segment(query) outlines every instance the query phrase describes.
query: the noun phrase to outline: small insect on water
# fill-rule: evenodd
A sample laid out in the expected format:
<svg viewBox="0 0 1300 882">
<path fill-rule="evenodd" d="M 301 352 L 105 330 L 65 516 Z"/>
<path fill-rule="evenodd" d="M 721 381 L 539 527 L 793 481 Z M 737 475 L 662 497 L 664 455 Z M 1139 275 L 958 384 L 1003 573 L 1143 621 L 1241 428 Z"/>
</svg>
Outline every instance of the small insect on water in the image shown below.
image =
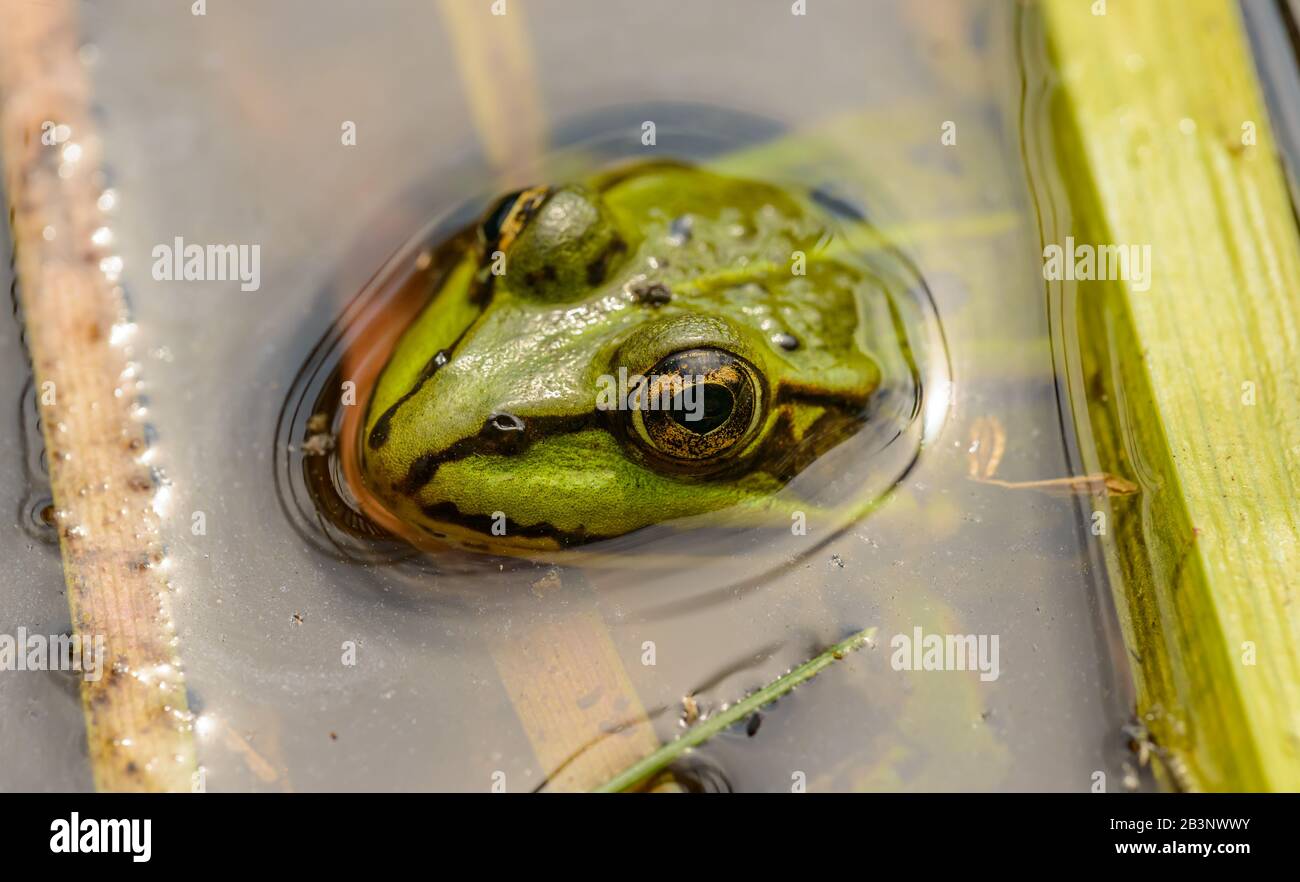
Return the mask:
<svg viewBox="0 0 1300 882">
<path fill-rule="evenodd" d="M 684 726 L 689 726 L 696 722 L 700 717 L 700 712 L 698 703 L 693 695 L 688 694 L 682 697 L 681 702 L 683 710 L 681 721 Z"/>
</svg>

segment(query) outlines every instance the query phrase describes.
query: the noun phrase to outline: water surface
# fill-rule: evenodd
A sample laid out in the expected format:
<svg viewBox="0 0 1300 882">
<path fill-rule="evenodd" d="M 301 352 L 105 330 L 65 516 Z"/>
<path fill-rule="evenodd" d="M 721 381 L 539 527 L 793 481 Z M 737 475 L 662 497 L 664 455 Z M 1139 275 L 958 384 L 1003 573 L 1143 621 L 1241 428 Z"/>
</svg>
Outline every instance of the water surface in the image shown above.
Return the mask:
<svg viewBox="0 0 1300 882">
<path fill-rule="evenodd" d="M 1072 475 L 1078 446 L 1063 398 L 1059 305 L 1040 277 L 1039 211 L 1027 175 L 1022 125 L 1033 125 L 1015 21 L 1004 3 L 817 3 L 806 17 L 790 16 L 788 4 L 514 1 L 527 18 L 534 72 L 551 148 L 624 135 L 623 153 L 636 151 L 641 120 L 663 117 L 659 146 L 683 156 L 707 156 L 843 195 L 893 235 L 928 287 L 946 338 L 948 381 L 930 390 L 924 449 L 883 508 L 820 545 L 756 564 L 751 547 L 717 547 L 671 579 L 619 568 L 395 566 L 328 553 L 285 512 L 276 482 L 280 412 L 312 350 L 389 256 L 433 219 L 486 204 L 504 185 L 484 152 L 446 25 L 430 2 L 228 2 L 202 19 L 161 1 L 87 5 L 84 11 L 111 180 L 121 199 L 115 222 L 160 463 L 172 484 L 165 530 L 178 626 L 208 790 L 489 789 L 500 772 L 511 790 L 536 789 L 556 770 L 539 764 L 501 667 L 501 651 L 556 620 L 599 623 L 660 739 L 673 738 L 688 693 L 706 712 L 738 699 L 853 630 L 877 625 L 880 640 L 768 709 L 756 733 L 728 732 L 692 756 L 689 775 L 707 789 L 788 790 L 799 772 L 810 789 L 1089 789 L 1094 771 L 1124 778 L 1129 697 L 1087 500 L 972 481 L 1000 437 L 996 477 L 1024 481 Z M 3 787 L 90 787 L 75 701 L 48 677 L 0 678 L 1 724 L 34 761 L 0 769 Z M 56 553 L 22 528 L 30 488 L 14 452 L 0 485 L 18 518 L 8 538 L 0 627 L 67 627 Z M 174 240 L 260 244 L 262 284 L 154 282 L 149 271 L 152 246 Z M 894 670 L 889 640 L 922 631 L 999 636 L 1001 676 Z M 0 336 L 10 414 L 23 400 L 22 356 L 13 322 Z M 339 143 L 344 120 L 357 122 L 356 147 Z M 193 513 L 204 512 L 205 535 L 192 533 Z M 649 640 L 657 663 L 641 664 Z M 957 143 L 940 141 L 950 121 Z M 341 661 L 353 643 L 358 664 Z"/>
</svg>

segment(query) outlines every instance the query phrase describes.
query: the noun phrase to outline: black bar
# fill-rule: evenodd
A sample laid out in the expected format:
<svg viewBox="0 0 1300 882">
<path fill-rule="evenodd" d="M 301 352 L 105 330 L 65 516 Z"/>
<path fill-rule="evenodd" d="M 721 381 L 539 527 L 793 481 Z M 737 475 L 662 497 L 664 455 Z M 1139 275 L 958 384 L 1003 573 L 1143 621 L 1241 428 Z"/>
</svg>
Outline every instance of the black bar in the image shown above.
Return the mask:
<svg viewBox="0 0 1300 882">
<path fill-rule="evenodd" d="M 1300 795 L 1136 795 L 784 794 L 672 799 L 669 795 L 618 797 L 583 796 L 362 794 L 246 795 L 38 795 L 0 797 L 0 840 L 20 866 L 32 862 L 68 868 L 155 866 L 210 870 L 232 867 L 338 870 L 344 861 L 417 863 L 426 872 L 450 871 L 463 862 L 499 870 L 515 859 L 539 870 L 567 864 L 601 873 L 648 862 L 685 872 L 761 869 L 774 854 L 785 852 L 811 870 L 861 862 L 864 874 L 888 859 L 976 861 L 987 869 L 1024 865 L 1058 869 L 1104 858 L 1123 863 L 1138 857 L 1206 862 L 1218 868 L 1249 857 L 1288 861 L 1293 855 Z M 120 832 L 126 844 L 116 853 L 70 853 L 66 835 L 74 816 L 83 837 Z M 125 827 L 99 824 L 106 819 L 139 821 L 136 838 L 125 840 Z M 143 852 L 144 820 L 148 820 L 148 861 L 133 860 Z"/>
</svg>

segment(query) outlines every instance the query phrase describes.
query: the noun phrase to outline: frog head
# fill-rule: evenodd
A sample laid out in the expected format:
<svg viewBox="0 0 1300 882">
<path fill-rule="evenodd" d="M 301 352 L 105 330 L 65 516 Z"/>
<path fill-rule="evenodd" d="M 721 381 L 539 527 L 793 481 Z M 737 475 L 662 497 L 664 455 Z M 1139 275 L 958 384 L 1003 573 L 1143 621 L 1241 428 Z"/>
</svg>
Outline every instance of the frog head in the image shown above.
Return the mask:
<svg viewBox="0 0 1300 882">
<path fill-rule="evenodd" d="M 395 519 L 422 535 L 477 550 L 525 554 L 617 537 L 653 524 L 735 507 L 763 509 L 797 472 L 862 426 L 868 400 L 880 381 L 880 370 L 863 343 L 861 300 L 883 295 L 870 273 L 850 261 L 827 256 L 834 224 L 810 198 L 777 187 L 676 164 L 653 163 L 611 172 L 577 184 L 529 188 L 494 204 L 424 309 L 398 341 L 371 395 L 360 441 L 361 473 L 369 491 Z"/>
</svg>

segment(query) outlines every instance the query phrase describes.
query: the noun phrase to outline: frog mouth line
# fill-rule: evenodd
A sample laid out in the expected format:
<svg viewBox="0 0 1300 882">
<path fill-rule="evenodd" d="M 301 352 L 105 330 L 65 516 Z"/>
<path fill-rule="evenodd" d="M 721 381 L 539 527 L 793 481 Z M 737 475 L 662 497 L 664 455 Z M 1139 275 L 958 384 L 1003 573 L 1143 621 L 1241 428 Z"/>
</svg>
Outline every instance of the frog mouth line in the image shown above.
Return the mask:
<svg viewBox="0 0 1300 882">
<path fill-rule="evenodd" d="M 369 449 L 373 451 L 379 450 L 387 443 L 391 430 L 391 422 L 400 407 L 421 391 L 424 385 L 444 366 L 450 362 L 452 355 L 473 327 L 482 310 L 465 324 L 450 347 L 438 351 L 423 367 L 415 383 L 378 418 L 368 434 L 366 442 Z"/>
<path fill-rule="evenodd" d="M 413 461 L 402 481 L 392 489 L 412 498 L 433 479 L 439 467 L 446 463 L 460 460 L 475 454 L 482 455 L 511 456 L 521 452 L 541 438 L 572 434 L 595 427 L 599 418 L 596 411 L 568 416 L 540 417 L 524 420 L 522 429 L 503 429 L 490 418 L 477 434 L 455 442 L 442 451 L 424 454 Z"/>
<path fill-rule="evenodd" d="M 525 526 L 506 517 L 504 524 L 506 536 L 527 540 L 551 540 L 559 547 L 568 548 L 616 537 L 591 533 L 585 530 L 567 531 L 554 526 L 547 521 Z M 421 511 L 433 521 L 455 524 L 480 535 L 491 536 L 493 529 L 501 526 L 500 522 L 488 515 L 463 513 L 453 502 L 445 501 L 421 506 Z M 490 544 L 461 539 L 461 543 L 469 550 L 486 551 L 492 550 Z M 420 528 L 435 539 L 447 539 L 448 535 L 424 526 Z"/>
<path fill-rule="evenodd" d="M 412 463 L 403 479 L 391 489 L 411 500 L 433 480 L 440 466 L 474 455 L 513 456 L 522 453 L 539 440 L 575 434 L 595 428 L 606 429 L 607 412 L 594 411 L 566 416 L 541 417 L 519 420 L 523 428 L 504 430 L 490 418 L 476 435 L 459 440 L 444 450 L 422 455 Z M 872 395 L 863 400 L 846 400 L 786 387 L 778 391 L 774 404 L 816 404 L 827 409 L 808 432 L 808 437 L 820 439 L 818 443 L 800 445 L 789 443 L 792 429 L 782 417 L 778 417 L 778 424 L 751 458 L 759 470 L 765 471 L 784 483 L 802 468 L 800 461 L 808 457 L 814 458 L 867 422 L 866 408 Z M 772 456 L 771 450 L 784 450 L 798 453 L 801 446 L 807 447 L 802 456 Z M 736 465 L 748 467 L 752 463 L 742 460 Z"/>
<path fill-rule="evenodd" d="M 367 438 L 367 445 L 372 451 L 381 449 L 387 442 L 390 434 L 392 419 L 401 406 L 417 394 L 425 384 L 446 362 L 446 350 L 440 350 L 424 367 L 415 383 L 377 419 Z"/>
<path fill-rule="evenodd" d="M 429 519 L 452 530 L 464 531 L 491 541 L 477 541 L 462 535 L 455 540 L 467 550 L 485 552 L 502 546 L 502 535 L 522 541 L 526 548 L 530 543 L 550 542 L 560 549 L 570 549 L 597 542 L 619 538 L 620 534 L 604 534 L 588 531 L 582 527 L 566 530 L 544 521 L 525 525 L 513 519 L 463 511 L 451 500 L 419 504 L 420 511 Z M 802 459 L 813 460 L 864 425 L 868 418 L 860 407 L 838 408 L 829 409 L 806 434 L 806 438 L 817 438 L 819 442 L 805 445 L 807 449 L 775 458 L 768 456 L 766 449 L 782 449 L 782 431 L 774 431 L 754 457 L 763 464 L 759 468 L 770 473 L 784 484 L 807 465 Z M 413 464 L 399 491 L 412 499 L 434 476 L 441 465 L 463 458 L 466 454 L 454 455 L 451 448 L 441 453 L 425 456 Z M 543 437 L 580 431 L 599 422 L 600 413 L 594 412 L 573 417 L 545 418 L 551 425 L 537 434 Z M 420 524 L 420 531 L 442 542 L 452 537 L 449 533 Z M 501 455 L 512 455 L 522 452 L 533 440 L 516 442 L 516 449 L 497 452 Z M 783 402 L 805 397 L 792 391 L 780 396 Z M 477 436 L 457 443 L 453 447 L 477 440 Z M 567 430 L 559 428 L 565 421 L 571 425 Z"/>
</svg>

